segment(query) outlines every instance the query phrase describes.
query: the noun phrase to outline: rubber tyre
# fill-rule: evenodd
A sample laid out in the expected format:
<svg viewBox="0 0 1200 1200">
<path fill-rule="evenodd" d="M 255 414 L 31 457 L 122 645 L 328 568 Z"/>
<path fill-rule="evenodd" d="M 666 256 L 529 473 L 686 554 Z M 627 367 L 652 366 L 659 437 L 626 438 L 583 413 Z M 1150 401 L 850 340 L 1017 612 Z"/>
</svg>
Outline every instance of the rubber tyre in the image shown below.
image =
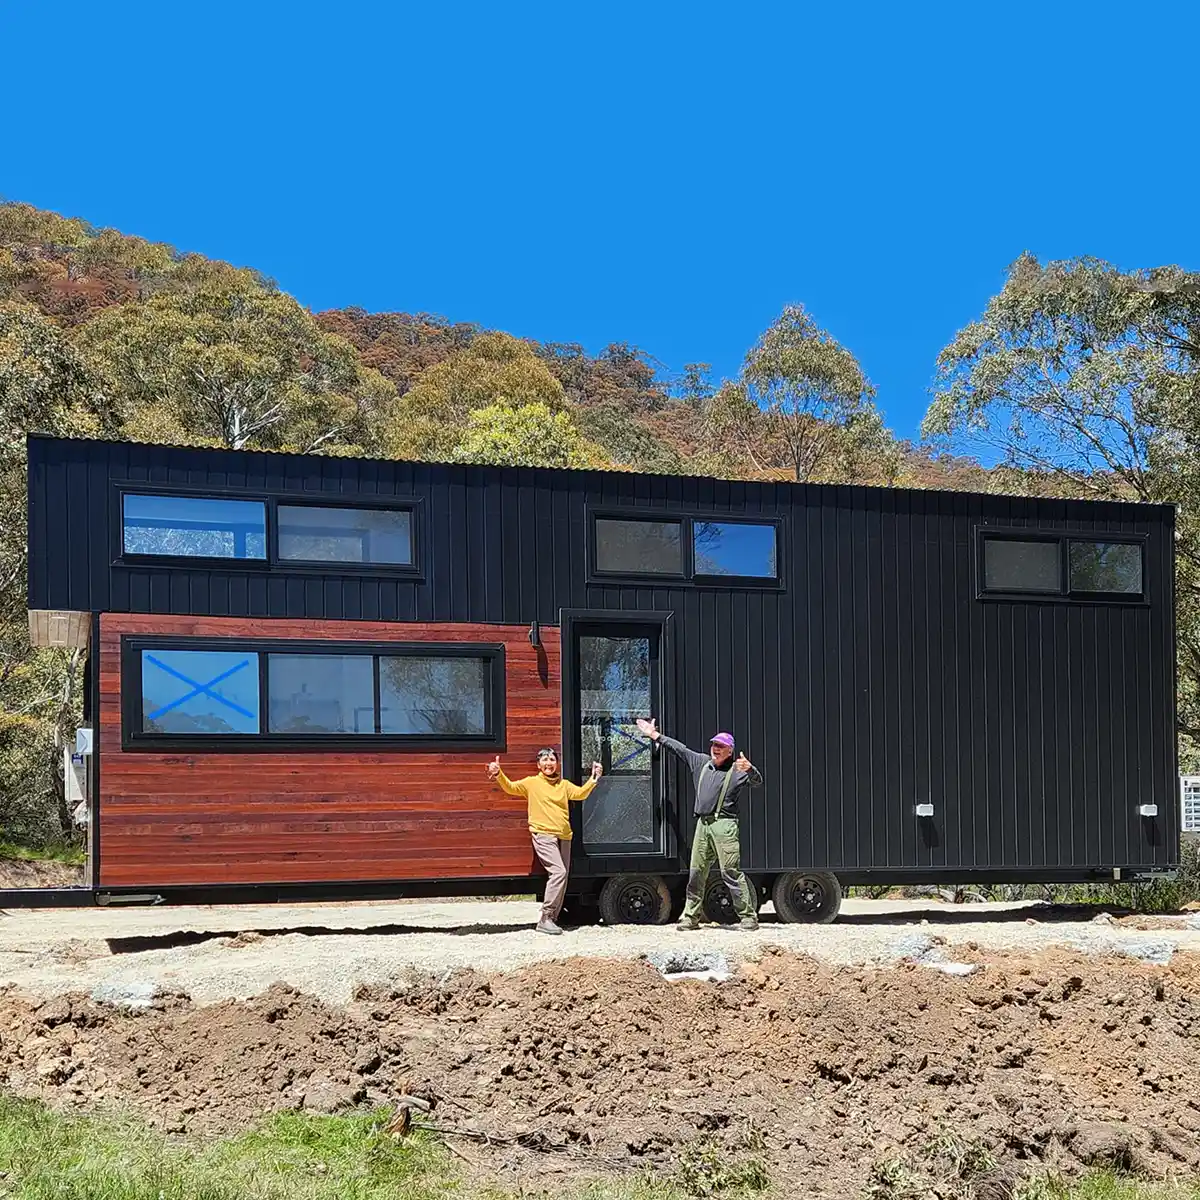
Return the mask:
<svg viewBox="0 0 1200 1200">
<path fill-rule="evenodd" d="M 791 872 L 778 876 L 772 890 L 772 901 L 778 918 L 784 922 L 826 924 L 833 922 L 837 916 L 842 902 L 842 890 L 839 882 L 833 874 L 825 872 Z"/>
<path fill-rule="evenodd" d="M 660 875 L 628 873 L 611 877 L 604 883 L 599 896 L 599 913 L 606 925 L 632 924 L 649 925 L 663 925 L 671 921 L 672 899 L 669 887 Z"/>
<path fill-rule="evenodd" d="M 710 876 L 705 891 L 702 909 L 705 919 L 718 924 L 729 925 L 735 924 L 739 919 L 734 908 L 732 898 L 718 871 L 714 871 Z M 748 880 L 756 912 L 760 910 L 763 899 L 761 888 L 755 880 Z"/>
</svg>

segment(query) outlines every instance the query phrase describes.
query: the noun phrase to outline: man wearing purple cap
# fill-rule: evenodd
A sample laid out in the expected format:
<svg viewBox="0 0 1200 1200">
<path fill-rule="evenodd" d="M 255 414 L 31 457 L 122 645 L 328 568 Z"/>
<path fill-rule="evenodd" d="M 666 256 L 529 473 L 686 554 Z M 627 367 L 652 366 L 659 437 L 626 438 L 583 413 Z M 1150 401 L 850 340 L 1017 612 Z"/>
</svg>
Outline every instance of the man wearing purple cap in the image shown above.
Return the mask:
<svg viewBox="0 0 1200 1200">
<path fill-rule="evenodd" d="M 734 759 L 735 740 L 729 733 L 718 733 L 712 737 L 708 754 L 696 752 L 657 731 L 656 720 L 637 719 L 638 729 L 652 741 L 668 748 L 687 764 L 692 774 L 696 792 L 695 811 L 697 821 L 689 869 L 685 909 L 678 928 L 685 931 L 698 929 L 706 881 L 714 861 L 718 863 L 722 880 L 730 892 L 741 930 L 751 931 L 759 927 L 749 882 L 740 869 L 739 800 L 745 791 L 762 783 L 762 776 L 742 753 Z"/>
</svg>

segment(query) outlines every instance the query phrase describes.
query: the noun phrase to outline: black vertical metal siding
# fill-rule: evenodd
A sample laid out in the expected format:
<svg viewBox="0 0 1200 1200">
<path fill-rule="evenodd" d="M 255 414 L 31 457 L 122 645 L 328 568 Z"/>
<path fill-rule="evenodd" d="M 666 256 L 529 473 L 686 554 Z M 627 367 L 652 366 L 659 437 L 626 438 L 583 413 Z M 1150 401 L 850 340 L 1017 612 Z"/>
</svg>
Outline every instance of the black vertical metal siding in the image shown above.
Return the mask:
<svg viewBox="0 0 1200 1200">
<path fill-rule="evenodd" d="M 747 865 L 761 871 L 809 866 L 849 870 L 1065 870 L 1174 863 L 1178 834 L 1173 703 L 1173 508 L 934 492 L 752 483 L 611 473 L 481 468 L 31 438 L 29 606 L 39 608 L 407 621 L 557 622 L 561 609 L 673 612 L 675 653 L 667 665 L 678 736 L 699 746 L 717 729 L 732 728 L 768 781 L 752 801 L 743 838 Z M 208 566 L 187 568 L 113 564 L 116 481 L 311 496 L 420 497 L 424 579 Z M 588 577 L 588 510 L 609 505 L 663 512 L 781 518 L 782 589 L 594 583 Z M 1148 605 L 977 600 L 974 558 L 978 527 L 1146 535 Z M 932 821 L 914 816 L 920 801 L 936 806 Z M 1158 803 L 1156 820 L 1137 816 L 1142 802 Z M 672 769 L 671 785 L 682 792 L 686 781 Z"/>
</svg>

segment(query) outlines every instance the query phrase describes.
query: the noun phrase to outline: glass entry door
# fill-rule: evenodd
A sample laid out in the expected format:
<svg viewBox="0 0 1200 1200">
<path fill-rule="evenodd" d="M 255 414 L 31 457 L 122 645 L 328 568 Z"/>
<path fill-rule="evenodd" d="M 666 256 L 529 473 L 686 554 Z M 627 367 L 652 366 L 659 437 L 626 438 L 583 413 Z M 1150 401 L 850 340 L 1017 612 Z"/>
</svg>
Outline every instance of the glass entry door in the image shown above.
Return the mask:
<svg viewBox="0 0 1200 1200">
<path fill-rule="evenodd" d="M 602 764 L 605 774 L 589 799 L 582 804 L 582 846 L 591 854 L 663 854 L 663 825 L 658 778 L 649 741 L 637 731 L 636 718 L 659 714 L 659 630 L 620 626 L 607 630 L 600 627 L 580 627 L 575 638 L 578 730 L 577 755 L 581 777 L 586 777 L 594 760 Z"/>
</svg>

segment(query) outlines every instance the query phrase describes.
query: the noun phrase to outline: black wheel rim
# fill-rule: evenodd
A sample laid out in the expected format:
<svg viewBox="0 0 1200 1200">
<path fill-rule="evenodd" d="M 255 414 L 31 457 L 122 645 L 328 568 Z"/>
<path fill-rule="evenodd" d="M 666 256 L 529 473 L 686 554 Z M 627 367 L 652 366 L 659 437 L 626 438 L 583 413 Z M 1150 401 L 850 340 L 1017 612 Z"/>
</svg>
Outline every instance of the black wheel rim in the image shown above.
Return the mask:
<svg viewBox="0 0 1200 1200">
<path fill-rule="evenodd" d="M 705 909 L 708 916 L 719 923 L 729 923 L 733 921 L 736 915 L 733 904 L 728 888 L 722 883 L 715 883 L 710 885 L 705 898 Z"/>
<path fill-rule="evenodd" d="M 654 923 L 657 917 L 660 903 L 658 894 L 652 886 L 642 881 L 631 881 L 623 887 L 617 897 L 617 909 L 623 922 L 635 924 Z"/>
<path fill-rule="evenodd" d="M 789 891 L 789 899 L 792 906 L 798 912 L 809 914 L 819 912 L 826 901 L 826 889 L 820 880 L 810 877 L 801 877 L 794 881 Z"/>
</svg>

